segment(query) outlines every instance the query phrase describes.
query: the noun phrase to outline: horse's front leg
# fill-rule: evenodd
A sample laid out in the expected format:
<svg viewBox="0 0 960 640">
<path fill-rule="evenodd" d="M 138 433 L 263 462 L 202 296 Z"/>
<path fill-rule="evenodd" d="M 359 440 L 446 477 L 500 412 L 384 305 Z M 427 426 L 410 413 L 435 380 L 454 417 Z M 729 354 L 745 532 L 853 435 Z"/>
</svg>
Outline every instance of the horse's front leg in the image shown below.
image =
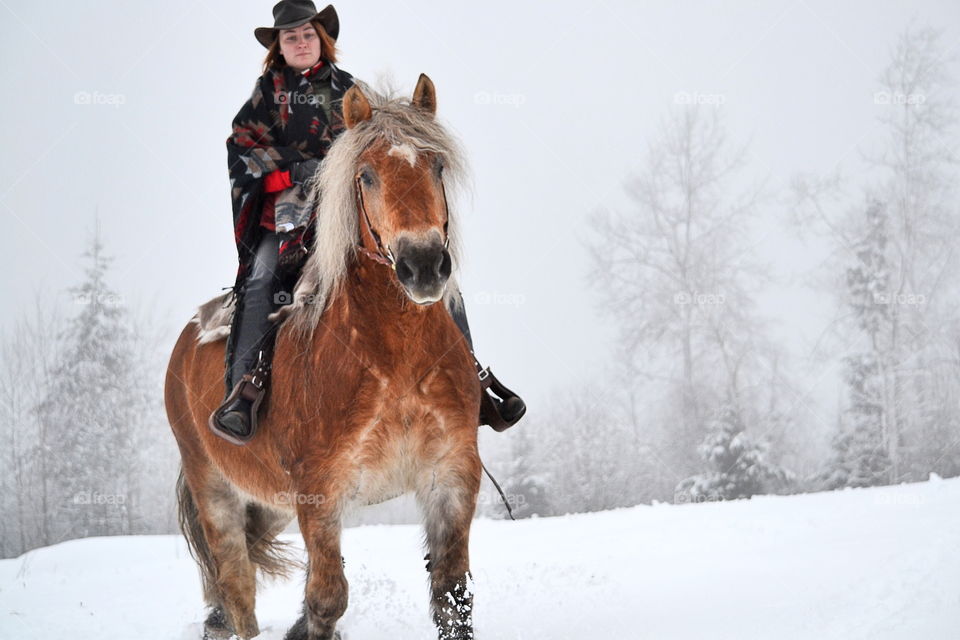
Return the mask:
<svg viewBox="0 0 960 640">
<path fill-rule="evenodd" d="M 481 478 L 481 466 L 475 440 L 463 444 L 459 451 L 449 453 L 431 470 L 421 475 L 417 490 L 417 499 L 423 513 L 429 556 L 428 568 L 431 582 L 431 608 L 434 622 L 438 630 L 440 640 L 466 640 L 474 638 L 472 613 L 473 601 L 470 581 L 468 544 L 471 523 L 474 515 Z"/>
<path fill-rule="evenodd" d="M 285 640 L 331 640 L 339 636 L 335 631 L 336 624 L 347 608 L 348 596 L 348 585 L 344 574 L 340 546 L 341 524 L 341 511 L 337 499 L 327 487 L 316 492 L 297 494 L 297 514 L 308 557 L 307 576 L 303 612 L 300 618 L 285 636 Z"/>
</svg>

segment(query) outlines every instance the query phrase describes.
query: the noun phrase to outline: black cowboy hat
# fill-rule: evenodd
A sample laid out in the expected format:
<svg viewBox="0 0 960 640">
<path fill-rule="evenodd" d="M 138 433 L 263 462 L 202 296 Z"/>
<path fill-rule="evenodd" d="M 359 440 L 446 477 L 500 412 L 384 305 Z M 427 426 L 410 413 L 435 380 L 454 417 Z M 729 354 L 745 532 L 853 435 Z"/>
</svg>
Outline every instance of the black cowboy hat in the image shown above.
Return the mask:
<svg viewBox="0 0 960 640">
<path fill-rule="evenodd" d="M 332 39 L 336 40 L 339 33 L 339 19 L 333 5 L 328 5 L 318 13 L 314 4 L 311 0 L 282 0 L 273 7 L 275 22 L 274 27 L 261 27 L 255 29 L 255 37 L 264 47 L 269 48 L 280 29 L 290 29 L 318 19 L 327 33 Z"/>
</svg>

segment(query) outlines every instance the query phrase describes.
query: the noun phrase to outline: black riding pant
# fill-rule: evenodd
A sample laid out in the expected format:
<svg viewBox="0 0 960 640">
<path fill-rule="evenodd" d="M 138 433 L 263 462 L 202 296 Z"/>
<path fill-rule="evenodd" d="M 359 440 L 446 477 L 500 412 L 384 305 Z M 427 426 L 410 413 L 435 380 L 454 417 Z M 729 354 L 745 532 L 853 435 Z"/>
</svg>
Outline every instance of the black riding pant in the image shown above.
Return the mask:
<svg viewBox="0 0 960 640">
<path fill-rule="evenodd" d="M 234 329 L 237 333 L 235 340 L 230 379 L 231 388 L 256 364 L 258 353 L 261 348 L 270 348 L 272 322 L 267 317 L 281 305 L 276 295 L 280 292 L 281 279 L 278 268 L 279 233 L 264 231 L 253 260 L 251 272 L 244 281 L 244 294 L 239 297 L 238 320 Z"/>
</svg>

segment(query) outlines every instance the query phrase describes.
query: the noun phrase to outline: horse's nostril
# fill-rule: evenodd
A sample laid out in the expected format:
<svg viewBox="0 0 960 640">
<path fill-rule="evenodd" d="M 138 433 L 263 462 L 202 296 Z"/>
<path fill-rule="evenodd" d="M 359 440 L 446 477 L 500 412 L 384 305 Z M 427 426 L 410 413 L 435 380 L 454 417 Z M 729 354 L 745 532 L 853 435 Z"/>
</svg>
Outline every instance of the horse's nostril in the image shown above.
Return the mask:
<svg viewBox="0 0 960 640">
<path fill-rule="evenodd" d="M 447 250 L 442 250 L 438 273 L 440 277 L 446 279 L 451 275 L 452 265 L 450 254 Z"/>
<path fill-rule="evenodd" d="M 415 273 L 407 259 L 401 257 L 396 262 L 396 271 L 398 279 L 402 282 L 407 282 L 411 280 L 415 277 Z"/>
</svg>

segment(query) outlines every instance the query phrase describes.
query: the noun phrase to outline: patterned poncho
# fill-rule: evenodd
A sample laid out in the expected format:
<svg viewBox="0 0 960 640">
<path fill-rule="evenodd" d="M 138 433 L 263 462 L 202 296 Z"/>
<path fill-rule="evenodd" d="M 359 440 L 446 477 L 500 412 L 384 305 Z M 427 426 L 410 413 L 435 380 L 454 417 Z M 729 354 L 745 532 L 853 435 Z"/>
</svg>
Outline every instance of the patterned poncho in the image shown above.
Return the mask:
<svg viewBox="0 0 960 640">
<path fill-rule="evenodd" d="M 227 140 L 228 159 L 235 237 L 239 261 L 235 292 L 243 281 L 263 231 L 259 224 L 265 195 L 263 178 L 273 171 L 290 169 L 293 163 L 314 158 L 323 158 L 335 137 L 345 129 L 341 110 L 342 96 L 353 83 L 353 76 L 330 63 L 324 63 L 319 69 L 305 75 L 287 66 L 269 70 L 257 80 L 251 97 L 238 112 L 233 122 L 233 132 Z M 315 207 L 301 185 L 294 185 L 278 194 L 275 204 L 276 224 L 289 223 L 295 228 L 280 248 L 280 266 L 287 269 L 298 268 L 311 245 Z"/>
</svg>

